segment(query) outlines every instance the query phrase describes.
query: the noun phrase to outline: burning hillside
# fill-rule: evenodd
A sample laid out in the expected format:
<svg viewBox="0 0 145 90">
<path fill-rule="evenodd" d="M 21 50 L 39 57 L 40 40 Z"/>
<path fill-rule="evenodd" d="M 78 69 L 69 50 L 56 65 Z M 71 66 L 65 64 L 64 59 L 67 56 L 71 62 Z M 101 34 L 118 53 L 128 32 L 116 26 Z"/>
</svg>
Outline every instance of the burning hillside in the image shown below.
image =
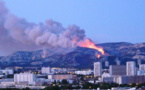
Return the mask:
<svg viewBox="0 0 145 90">
<path fill-rule="evenodd" d="M 85 41 L 81 41 L 77 43 L 78 46 L 83 47 L 94 49 L 98 51 L 103 55 L 105 54 L 105 52 L 102 47 L 98 47 L 94 44 L 96 43 L 93 43 L 91 40 L 87 39 L 83 40 Z"/>
<path fill-rule="evenodd" d="M 78 42 L 75 44 L 81 47 L 86 47 L 87 48 L 94 49 L 100 52 L 101 53 L 97 53 L 94 55 L 98 58 L 102 57 L 101 56 L 101 55 L 105 55 L 105 52 L 102 47 L 100 47 L 96 46 L 94 42 L 93 42 L 89 39 L 85 39 L 85 40 Z"/>
<path fill-rule="evenodd" d="M 103 48 L 95 46 L 95 45 L 90 39 L 86 39 L 85 32 L 84 30 L 79 27 L 75 25 L 68 26 L 67 28 L 62 26 L 62 24 L 58 22 L 51 20 L 46 20 L 45 24 L 40 22 L 39 24 L 29 22 L 26 20 L 22 18 L 20 18 L 10 13 L 8 9 L 5 6 L 3 2 L 0 2 L 0 51 L 4 54 L 6 55 L 12 53 L 16 51 L 32 51 L 48 49 L 54 49 L 54 50 L 62 48 L 64 49 L 68 49 L 68 48 L 72 49 L 78 46 L 83 47 L 85 47 L 97 50 L 98 51 L 99 51 L 103 56 L 105 52 L 104 52 Z M 75 43 L 74 41 L 75 39 Z M 45 57 L 44 55 L 43 57 Z"/>
</svg>

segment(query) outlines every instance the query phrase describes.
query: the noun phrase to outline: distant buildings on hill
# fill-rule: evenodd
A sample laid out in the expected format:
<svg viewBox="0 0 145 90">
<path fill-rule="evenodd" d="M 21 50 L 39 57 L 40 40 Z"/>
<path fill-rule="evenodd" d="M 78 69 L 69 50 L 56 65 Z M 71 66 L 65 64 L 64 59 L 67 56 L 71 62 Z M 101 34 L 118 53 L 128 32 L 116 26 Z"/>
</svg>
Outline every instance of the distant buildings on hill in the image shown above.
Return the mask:
<svg viewBox="0 0 145 90">
<path fill-rule="evenodd" d="M 116 61 L 117 65 L 111 65 L 109 66 L 109 70 L 103 71 L 103 69 L 101 65 L 101 62 L 95 62 L 94 65 L 94 77 L 97 77 L 101 79 L 100 81 L 103 82 L 111 83 L 115 82 L 113 83 L 124 84 L 128 84 L 135 83 L 140 84 L 145 82 L 145 64 L 141 64 L 140 62 L 139 66 L 139 70 L 136 66 L 136 63 L 133 61 L 128 61 L 127 63 L 126 61 L 126 66 L 124 65 L 120 65 L 118 61 L 117 63 Z"/>
<path fill-rule="evenodd" d="M 36 89 L 36 87 L 40 89 L 44 88 L 44 86 L 58 84 L 62 82 L 65 80 L 70 84 L 76 83 L 82 86 L 84 82 L 94 83 L 95 84 L 104 82 L 109 83 L 125 84 L 129 84 L 133 83 L 140 84 L 145 82 L 145 64 L 138 63 L 139 67 L 137 67 L 137 63 L 136 63 L 133 61 L 128 61 L 127 60 L 126 65 L 121 65 L 119 60 L 117 59 L 116 60 L 115 59 L 116 65 L 109 65 L 111 64 L 107 61 L 105 61 L 105 66 L 109 68 L 105 68 L 101 67 L 103 66 L 102 62 L 94 62 L 94 70 L 89 69 L 81 70 L 72 69 L 66 68 L 61 68 L 47 67 L 43 67 L 40 69 L 38 70 L 40 71 L 39 73 L 33 72 L 23 72 L 17 73 L 13 71 L 15 70 L 8 68 L 4 69 L 0 69 L 0 87 L 10 87 L 14 86 L 17 88 L 22 88 L 28 86 L 33 86 L 33 89 Z M 13 77 L 10 76 L 15 76 Z"/>
</svg>

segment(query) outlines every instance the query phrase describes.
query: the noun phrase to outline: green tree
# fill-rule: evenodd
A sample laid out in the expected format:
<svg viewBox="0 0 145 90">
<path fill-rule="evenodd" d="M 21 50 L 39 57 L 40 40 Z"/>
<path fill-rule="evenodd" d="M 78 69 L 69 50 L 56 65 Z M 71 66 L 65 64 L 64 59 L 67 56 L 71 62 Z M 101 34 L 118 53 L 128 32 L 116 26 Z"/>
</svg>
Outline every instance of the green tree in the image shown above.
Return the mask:
<svg viewBox="0 0 145 90">
<path fill-rule="evenodd" d="M 111 83 L 110 86 L 113 87 L 117 87 L 120 86 L 116 83 Z"/>
<path fill-rule="evenodd" d="M 132 82 L 131 87 L 135 87 L 136 85 L 136 83 L 133 83 Z"/>
<path fill-rule="evenodd" d="M 62 82 L 62 84 L 68 84 L 67 80 L 63 79 Z"/>
<path fill-rule="evenodd" d="M 102 83 L 100 87 L 100 89 L 110 89 L 111 87 L 109 83 Z"/>
<path fill-rule="evenodd" d="M 67 88 L 68 89 L 73 89 L 72 85 L 68 85 Z"/>
<path fill-rule="evenodd" d="M 84 77 L 82 75 L 80 79 L 82 81 L 84 81 Z"/>
<path fill-rule="evenodd" d="M 93 84 L 93 89 L 97 89 L 99 86 L 99 84 Z"/>
<path fill-rule="evenodd" d="M 55 79 L 53 83 L 56 84 L 57 83 Z"/>
<path fill-rule="evenodd" d="M 77 85 L 79 83 L 76 81 L 77 80 L 73 81 L 73 85 Z"/>
<path fill-rule="evenodd" d="M 60 90 L 59 86 L 50 86 L 43 89 L 44 90 Z"/>
<path fill-rule="evenodd" d="M 129 85 L 127 84 L 122 84 L 118 86 L 122 87 L 129 87 Z"/>
<path fill-rule="evenodd" d="M 31 90 L 27 87 L 23 89 L 21 90 Z"/>
<path fill-rule="evenodd" d="M 79 86 L 74 87 L 74 89 L 78 89 L 82 88 L 78 85 Z"/>
<path fill-rule="evenodd" d="M 91 83 L 87 82 L 83 85 L 83 89 L 89 89 L 93 88 L 93 85 Z"/>
</svg>

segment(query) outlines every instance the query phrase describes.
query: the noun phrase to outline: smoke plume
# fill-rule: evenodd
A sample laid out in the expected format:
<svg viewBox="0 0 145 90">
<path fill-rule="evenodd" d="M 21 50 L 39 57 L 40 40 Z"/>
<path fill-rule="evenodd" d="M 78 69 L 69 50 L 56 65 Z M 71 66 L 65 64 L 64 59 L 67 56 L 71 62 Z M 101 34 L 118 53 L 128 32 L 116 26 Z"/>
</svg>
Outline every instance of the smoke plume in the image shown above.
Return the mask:
<svg viewBox="0 0 145 90">
<path fill-rule="evenodd" d="M 47 49 L 66 48 L 72 48 L 76 47 L 75 41 L 76 42 L 83 40 L 85 37 L 85 31 L 77 26 L 76 25 L 68 26 L 67 28 L 63 27 L 61 23 L 51 20 L 46 20 L 45 23 L 40 23 L 38 24 L 29 22 L 26 20 L 22 18 L 20 18 L 10 13 L 8 9 L 7 9 L 2 1 L 0 1 L 0 52 L 1 52 L 6 55 L 12 53 L 16 51 L 31 51 L 43 49 Z"/>
</svg>

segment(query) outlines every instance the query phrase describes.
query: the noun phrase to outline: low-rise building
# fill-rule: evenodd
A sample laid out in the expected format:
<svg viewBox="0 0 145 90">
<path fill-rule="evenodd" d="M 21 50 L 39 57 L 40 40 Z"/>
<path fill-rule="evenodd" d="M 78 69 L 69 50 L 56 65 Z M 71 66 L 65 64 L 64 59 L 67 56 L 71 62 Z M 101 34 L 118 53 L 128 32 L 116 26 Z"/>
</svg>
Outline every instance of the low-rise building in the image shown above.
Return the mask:
<svg viewBox="0 0 145 90">
<path fill-rule="evenodd" d="M 140 64 L 139 67 L 140 72 L 141 71 L 145 71 L 145 64 Z"/>
<path fill-rule="evenodd" d="M 139 70 L 138 72 L 137 70 L 137 75 L 140 76 L 141 75 L 145 75 L 145 71 Z"/>
<path fill-rule="evenodd" d="M 126 75 L 126 66 L 124 65 L 110 65 L 109 67 L 109 71 L 111 75 L 116 76 L 117 75 L 121 76 Z"/>
<path fill-rule="evenodd" d="M 132 88 L 130 87 L 114 87 L 110 89 L 113 90 L 138 90 L 134 87 Z"/>
<path fill-rule="evenodd" d="M 0 81 L 0 86 L 3 87 L 8 87 L 16 85 L 15 84 L 14 80 L 12 79 L 3 79 L 1 80 Z"/>
<path fill-rule="evenodd" d="M 70 71 L 66 68 L 59 68 L 53 67 L 52 69 L 51 67 L 51 72 L 54 74 L 61 73 L 63 73 L 72 72 Z"/>
<path fill-rule="evenodd" d="M 130 76 L 118 76 L 114 81 L 115 83 L 122 84 L 128 84 L 129 83 L 128 78 Z"/>
<path fill-rule="evenodd" d="M 103 78 L 103 82 L 110 83 L 115 82 L 113 83 L 124 84 L 132 84 L 133 83 L 140 84 L 145 82 L 145 76 L 112 76 L 110 77 L 105 77 Z"/>
<path fill-rule="evenodd" d="M 93 73 L 93 70 L 81 70 L 79 71 L 75 71 L 75 74 L 80 75 L 89 75 Z"/>
<path fill-rule="evenodd" d="M 77 75 L 67 74 L 56 74 L 58 75 L 49 74 L 48 77 L 48 79 L 50 79 L 60 80 L 65 79 L 72 79 Z"/>
<path fill-rule="evenodd" d="M 110 73 L 103 73 L 101 77 L 101 81 L 103 82 L 107 82 L 108 83 L 113 82 L 113 78 Z"/>
<path fill-rule="evenodd" d="M 45 84 L 51 84 L 51 81 L 47 80 L 49 79 L 41 78 L 37 78 L 36 81 L 35 85 L 38 86 L 42 86 L 43 84 L 47 85 Z"/>
<path fill-rule="evenodd" d="M 1 75 L 4 74 L 5 75 L 14 74 L 14 70 L 12 69 L 7 68 L 5 69 L 0 69 L 0 73 Z"/>
<path fill-rule="evenodd" d="M 29 85 L 35 85 L 36 77 L 34 74 L 30 73 L 21 73 L 19 74 L 14 74 L 14 81 L 16 84 Z"/>
<path fill-rule="evenodd" d="M 42 74 L 50 74 L 51 72 L 51 68 L 49 67 L 42 67 L 41 70 Z"/>
<path fill-rule="evenodd" d="M 65 79 L 66 80 L 71 84 L 73 83 L 73 79 L 75 79 L 76 75 L 68 74 L 59 74 L 55 75 L 49 74 L 48 76 L 48 80 L 52 82 L 56 81 L 59 82 L 63 82 L 61 81 Z"/>
</svg>

